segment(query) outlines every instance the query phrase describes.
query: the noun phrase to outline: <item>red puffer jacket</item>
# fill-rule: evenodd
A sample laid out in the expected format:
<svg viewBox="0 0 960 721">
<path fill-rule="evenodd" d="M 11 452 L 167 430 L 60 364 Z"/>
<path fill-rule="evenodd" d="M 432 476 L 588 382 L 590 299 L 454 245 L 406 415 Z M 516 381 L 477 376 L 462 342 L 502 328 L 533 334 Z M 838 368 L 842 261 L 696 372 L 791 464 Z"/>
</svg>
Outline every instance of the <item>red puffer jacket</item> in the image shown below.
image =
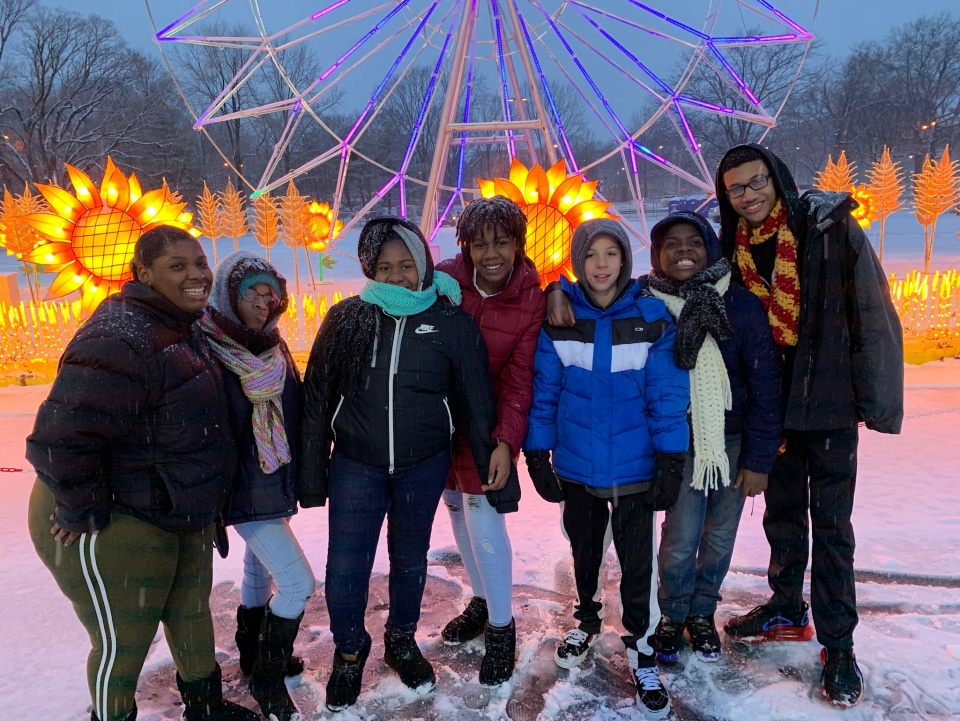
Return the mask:
<svg viewBox="0 0 960 721">
<path fill-rule="evenodd" d="M 540 330 L 545 314 L 545 298 L 540 288 L 539 277 L 533 262 L 526 258 L 516 265 L 505 289 L 495 296 L 483 298 L 474 284 L 474 267 L 469 257 L 461 253 L 456 258 L 443 261 L 435 268 L 450 275 L 458 281 L 463 292 L 462 307 L 477 321 L 487 346 L 492 386 L 497 400 L 497 424 L 493 434 L 494 440 L 502 440 L 509 445 L 514 459 L 519 453 L 527 428 L 527 417 L 532 398 L 533 360 Z M 471 494 L 481 494 L 481 482 L 466 439 L 457 431 L 455 439 L 453 462 L 447 486 Z"/>
</svg>

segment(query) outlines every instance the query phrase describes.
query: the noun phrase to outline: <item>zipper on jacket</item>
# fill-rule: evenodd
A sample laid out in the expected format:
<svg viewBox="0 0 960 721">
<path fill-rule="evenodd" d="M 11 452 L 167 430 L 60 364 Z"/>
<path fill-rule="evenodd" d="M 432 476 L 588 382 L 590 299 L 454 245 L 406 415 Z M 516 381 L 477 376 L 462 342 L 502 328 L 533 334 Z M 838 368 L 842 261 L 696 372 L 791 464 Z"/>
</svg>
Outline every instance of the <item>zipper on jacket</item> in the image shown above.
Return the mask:
<svg viewBox="0 0 960 721">
<path fill-rule="evenodd" d="M 453 422 L 452 413 L 448 401 L 448 400 L 445 396 L 443 399 L 443 405 L 445 406 L 448 417 L 448 420 L 450 432 L 450 437 L 452 438 L 455 431 L 455 427 Z"/>
<path fill-rule="evenodd" d="M 388 471 L 391 476 L 394 472 L 395 467 L 394 408 L 394 378 L 397 372 L 399 359 L 400 345 L 402 334 L 406 321 L 406 316 L 398 319 L 394 317 L 395 327 L 388 378 L 388 424 L 389 464 Z"/>
<path fill-rule="evenodd" d="M 345 396 L 341 395 L 340 399 L 333 415 L 330 422 L 330 426 L 333 436 L 333 440 L 336 441 L 335 421 L 342 407 L 343 403 L 345 399 Z"/>
</svg>

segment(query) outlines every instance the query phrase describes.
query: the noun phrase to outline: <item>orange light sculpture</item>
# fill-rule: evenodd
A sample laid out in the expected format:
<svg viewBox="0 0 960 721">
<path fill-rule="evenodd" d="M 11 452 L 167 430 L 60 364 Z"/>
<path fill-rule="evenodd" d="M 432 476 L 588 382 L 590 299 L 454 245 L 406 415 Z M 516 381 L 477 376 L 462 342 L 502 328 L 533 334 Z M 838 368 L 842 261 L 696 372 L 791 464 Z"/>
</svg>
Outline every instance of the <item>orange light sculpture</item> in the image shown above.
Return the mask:
<svg viewBox="0 0 960 721">
<path fill-rule="evenodd" d="M 937 161 L 926 158 L 921 172 L 914 175 L 914 202 L 915 214 L 919 222 L 924 228 L 924 274 L 929 273 L 929 268 L 937 219 L 940 214 L 955 207 L 960 199 L 960 173 L 957 162 L 950 159 L 949 146 L 945 146 L 941 159 Z"/>
<path fill-rule="evenodd" d="M 162 188 L 143 193 L 134 173 L 128 179 L 108 157 L 101 185 L 97 187 L 85 173 L 70 165 L 66 166 L 75 194 L 54 186 L 37 184 L 37 188 L 49 205 L 51 212 L 30 214 L 26 219 L 36 232 L 49 242 L 36 248 L 22 258 L 26 261 L 46 266 L 48 271 L 58 272 L 47 293 L 47 299 L 61 297 L 77 290 L 81 291 L 81 315 L 86 316 L 107 296 L 118 291 L 131 277 L 130 262 L 136 241 L 143 232 L 160 225 L 171 225 L 186 230 L 197 238 L 201 233 L 191 225 L 192 214 L 183 212 L 186 203 L 174 203 L 167 191 Z"/>
<path fill-rule="evenodd" d="M 324 276 L 324 269 L 332 268 L 336 261 L 327 251 L 330 244 L 338 237 L 344 226 L 343 222 L 334 216 L 333 208 L 327 202 L 319 203 L 313 200 L 307 210 L 308 214 L 307 228 L 311 241 L 307 248 L 318 253 L 319 282 L 323 282 Z"/>
<path fill-rule="evenodd" d="M 220 214 L 223 236 L 232 238 L 234 243 L 234 251 L 239 251 L 238 238 L 248 233 L 246 212 L 243 195 L 233 185 L 232 180 L 228 179 L 227 187 L 220 195 L 222 210 Z"/>
<path fill-rule="evenodd" d="M 44 241 L 26 220 L 31 214 L 47 212 L 49 208 L 41 196 L 32 194 L 28 185 L 21 196 L 14 196 L 4 187 L 3 201 L 0 206 L 0 246 L 4 247 L 8 255 L 15 255 L 23 264 L 31 295 L 34 301 L 40 300 L 37 289 L 39 285 L 36 265 L 32 265 L 32 272 L 23 258 Z"/>
<path fill-rule="evenodd" d="M 594 196 L 598 181 L 585 182 L 579 174 L 568 175 L 562 159 L 545 172 L 538 164 L 529 169 L 518 159 L 513 157 L 509 179 L 499 178 L 490 180 L 478 179 L 481 196 L 485 198 L 501 195 L 513 200 L 523 209 L 528 223 L 526 252 L 535 264 L 544 286 L 564 274 L 573 277 L 569 261 L 570 246 L 574 230 L 583 221 L 598 218 L 614 218 L 607 211 L 611 204 L 605 201 L 595 200 Z"/>
<path fill-rule="evenodd" d="M 258 242 L 266 250 L 266 259 L 270 261 L 270 248 L 277 243 L 279 236 L 279 214 L 276 200 L 268 193 L 261 193 L 252 200 L 253 216 L 253 223 L 251 227 L 251 231 Z"/>
<path fill-rule="evenodd" d="M 222 211 L 219 199 L 215 194 L 211 193 L 204 180 L 202 193 L 197 199 L 196 207 L 198 212 L 197 227 L 203 234 L 211 239 L 215 265 L 219 263 L 216 240 L 223 235 L 223 226 Z"/>
<path fill-rule="evenodd" d="M 828 158 L 827 163 L 823 171 L 817 174 L 814 184 L 820 190 L 838 192 L 847 192 L 854 183 L 855 169 L 855 164 L 848 163 L 845 151 L 841 151 L 838 161 L 834 163 L 831 154 Z"/>
<path fill-rule="evenodd" d="M 874 163 L 867 173 L 869 181 L 868 188 L 874 203 L 875 212 L 880 222 L 878 249 L 879 258 L 882 263 L 886 219 L 901 208 L 900 198 L 903 191 L 903 172 L 899 163 L 892 162 L 889 149 L 885 145 L 879 162 Z"/>
<path fill-rule="evenodd" d="M 857 221 L 861 228 L 866 229 L 870 227 L 872 221 L 877 219 L 873 197 L 865 183 L 858 186 L 854 185 L 850 186 L 849 191 L 852 198 L 858 203 L 858 207 L 851 212 L 851 216 Z"/>
</svg>

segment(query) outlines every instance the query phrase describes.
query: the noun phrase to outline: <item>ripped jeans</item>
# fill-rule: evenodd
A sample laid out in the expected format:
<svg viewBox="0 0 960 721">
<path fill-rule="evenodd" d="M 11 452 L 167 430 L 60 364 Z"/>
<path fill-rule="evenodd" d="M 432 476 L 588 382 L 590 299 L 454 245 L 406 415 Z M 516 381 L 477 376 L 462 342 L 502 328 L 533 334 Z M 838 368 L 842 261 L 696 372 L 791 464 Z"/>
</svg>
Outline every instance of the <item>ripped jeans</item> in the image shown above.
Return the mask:
<svg viewBox="0 0 960 721">
<path fill-rule="evenodd" d="M 486 599 L 489 613 L 489 623 L 493 626 L 508 626 L 512 618 L 512 550 L 505 526 L 505 516 L 492 507 L 483 494 L 467 494 L 455 489 L 446 489 L 442 496 L 450 516 L 453 532 L 469 578 L 474 595 Z"/>
</svg>

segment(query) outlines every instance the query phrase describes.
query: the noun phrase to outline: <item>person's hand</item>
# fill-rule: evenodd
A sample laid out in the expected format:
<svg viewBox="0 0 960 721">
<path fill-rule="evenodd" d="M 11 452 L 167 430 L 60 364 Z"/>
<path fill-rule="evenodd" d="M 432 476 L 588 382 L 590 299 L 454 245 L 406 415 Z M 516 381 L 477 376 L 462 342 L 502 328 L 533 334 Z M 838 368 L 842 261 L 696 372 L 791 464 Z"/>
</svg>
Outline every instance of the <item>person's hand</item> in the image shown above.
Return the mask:
<svg viewBox="0 0 960 721">
<path fill-rule="evenodd" d="M 675 505 L 679 497 L 683 480 L 685 454 L 656 453 L 655 473 L 646 496 L 646 505 L 654 511 L 666 510 Z"/>
<path fill-rule="evenodd" d="M 55 515 L 51 514 L 50 519 L 54 524 L 51 529 L 51 533 L 54 537 L 56 541 L 62 541 L 64 546 L 67 547 L 76 542 L 82 534 L 77 532 L 71 532 L 59 526 L 55 519 Z M 93 531 L 92 534 L 96 535 L 98 531 Z"/>
<path fill-rule="evenodd" d="M 481 485 L 482 491 L 499 491 L 505 486 L 511 470 L 511 457 L 510 448 L 507 443 L 500 441 L 492 453 L 490 459 L 488 481 L 487 485 Z"/>
<path fill-rule="evenodd" d="M 738 471 L 734 487 L 740 489 L 740 497 L 743 498 L 757 496 L 765 491 L 768 483 L 768 475 L 743 468 Z"/>
<path fill-rule="evenodd" d="M 571 303 L 566 293 L 559 289 L 550 292 L 546 295 L 547 315 L 548 323 L 552 326 L 561 327 L 565 326 L 570 327 L 575 325 L 576 319 Z"/>
<path fill-rule="evenodd" d="M 557 503 L 564 501 L 565 495 L 562 484 L 556 475 L 552 466 L 549 451 L 524 451 L 528 471 L 536 491 L 546 502 Z"/>
</svg>

